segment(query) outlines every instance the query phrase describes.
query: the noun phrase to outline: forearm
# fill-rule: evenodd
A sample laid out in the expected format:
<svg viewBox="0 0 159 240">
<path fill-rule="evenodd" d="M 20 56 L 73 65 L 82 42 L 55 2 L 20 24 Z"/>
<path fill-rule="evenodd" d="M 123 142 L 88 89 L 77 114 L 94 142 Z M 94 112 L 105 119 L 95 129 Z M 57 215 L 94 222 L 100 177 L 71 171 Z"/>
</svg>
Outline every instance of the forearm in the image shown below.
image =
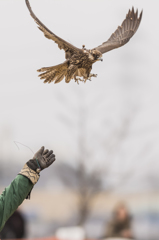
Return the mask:
<svg viewBox="0 0 159 240">
<path fill-rule="evenodd" d="M 52 149 L 50 152 L 47 148 L 44 152 L 44 147 L 42 147 L 33 157 L 33 159 L 29 160 L 24 166 L 17 177 L 13 180 L 11 184 L 6 188 L 0 196 L 0 231 L 1 231 L 5 224 L 5 223 L 23 201 L 25 198 L 29 196 L 29 194 L 33 187 L 37 182 L 40 176 L 39 174 L 41 170 L 42 170 L 50 166 L 55 160 L 55 154 L 54 156 Z"/>
<path fill-rule="evenodd" d="M 34 185 L 26 176 L 21 175 L 17 175 L 17 176 L 12 182 L 3 192 L 0 196 L 0 232 L 5 224 L 5 223 L 8 219 L 23 201 L 28 195 L 32 189 Z"/>
</svg>

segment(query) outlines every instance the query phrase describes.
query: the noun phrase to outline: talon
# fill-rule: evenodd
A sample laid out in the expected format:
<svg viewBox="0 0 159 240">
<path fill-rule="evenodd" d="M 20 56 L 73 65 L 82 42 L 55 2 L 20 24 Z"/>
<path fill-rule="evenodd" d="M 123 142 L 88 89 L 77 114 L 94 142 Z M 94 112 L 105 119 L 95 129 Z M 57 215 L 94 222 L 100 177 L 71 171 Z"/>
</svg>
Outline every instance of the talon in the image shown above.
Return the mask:
<svg viewBox="0 0 159 240">
<path fill-rule="evenodd" d="M 90 74 L 89 77 L 97 77 L 97 74 Z"/>
<path fill-rule="evenodd" d="M 75 79 L 75 83 L 76 81 L 78 85 L 79 83 L 79 81 L 85 81 L 79 77 L 77 77 L 73 79 Z"/>
<path fill-rule="evenodd" d="M 75 83 L 76 81 L 79 86 L 79 82 L 78 79 L 75 79 Z"/>
</svg>

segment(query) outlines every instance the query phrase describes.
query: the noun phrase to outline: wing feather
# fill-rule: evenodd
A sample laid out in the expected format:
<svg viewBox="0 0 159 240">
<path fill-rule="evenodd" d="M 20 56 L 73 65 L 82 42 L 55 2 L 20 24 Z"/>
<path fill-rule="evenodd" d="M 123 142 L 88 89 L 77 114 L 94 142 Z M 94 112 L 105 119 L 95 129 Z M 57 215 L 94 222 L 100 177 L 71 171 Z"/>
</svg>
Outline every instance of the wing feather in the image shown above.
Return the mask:
<svg viewBox="0 0 159 240">
<path fill-rule="evenodd" d="M 66 59 L 68 55 L 69 56 L 70 56 L 74 54 L 75 53 L 82 51 L 82 50 L 76 47 L 59 37 L 49 30 L 35 15 L 32 10 L 30 4 L 28 0 L 25 0 L 27 6 L 30 13 L 30 14 L 34 20 L 37 24 L 39 29 L 43 32 L 45 37 L 52 40 L 56 43 L 57 43 L 59 48 L 64 50 L 67 54 L 66 55 Z M 69 53 L 71 54 L 68 54 Z"/>
<path fill-rule="evenodd" d="M 137 30 L 140 24 L 142 18 L 143 10 L 138 18 L 138 9 L 135 13 L 134 8 L 131 9 L 133 10 L 129 10 L 128 14 L 127 14 L 125 19 L 122 23 L 111 36 L 108 40 L 101 45 L 95 48 L 96 49 L 102 53 L 102 54 L 109 51 L 122 46 L 126 44 L 135 33 Z"/>
</svg>

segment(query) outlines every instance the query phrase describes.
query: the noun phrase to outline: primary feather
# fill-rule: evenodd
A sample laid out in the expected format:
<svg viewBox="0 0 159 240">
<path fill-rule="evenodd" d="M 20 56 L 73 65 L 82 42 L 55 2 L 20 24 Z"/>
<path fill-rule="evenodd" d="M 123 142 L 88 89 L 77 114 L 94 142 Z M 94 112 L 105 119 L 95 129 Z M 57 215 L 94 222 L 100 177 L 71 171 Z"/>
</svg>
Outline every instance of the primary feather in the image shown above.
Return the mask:
<svg viewBox="0 0 159 240">
<path fill-rule="evenodd" d="M 56 43 L 57 43 L 59 48 L 64 50 L 66 52 L 70 52 L 72 56 L 72 54 L 76 53 L 75 52 L 81 51 L 81 49 L 76 48 L 76 47 L 59 37 L 49 30 L 35 15 L 32 10 L 30 4 L 28 0 L 26 0 L 26 4 L 29 10 L 30 14 L 35 21 L 38 25 L 38 28 L 44 33 L 45 37 L 52 40 Z"/>
<path fill-rule="evenodd" d="M 138 9 L 135 13 L 133 7 L 131 11 L 130 9 L 127 15 L 126 14 L 126 18 L 123 22 L 111 36 L 108 40 L 101 45 L 96 48 L 96 49 L 102 53 L 102 54 L 107 52 L 116 48 L 118 48 L 126 44 L 135 33 L 137 30 L 141 21 L 142 17 L 142 13 L 141 11 L 139 18 L 138 15 Z"/>
</svg>

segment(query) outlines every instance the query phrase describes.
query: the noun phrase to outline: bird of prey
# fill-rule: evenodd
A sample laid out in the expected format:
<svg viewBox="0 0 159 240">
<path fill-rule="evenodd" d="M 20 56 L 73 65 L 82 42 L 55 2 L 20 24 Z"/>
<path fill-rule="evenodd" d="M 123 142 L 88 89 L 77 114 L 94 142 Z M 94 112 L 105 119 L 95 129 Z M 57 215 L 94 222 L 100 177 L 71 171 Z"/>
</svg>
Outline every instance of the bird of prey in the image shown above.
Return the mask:
<svg viewBox="0 0 159 240">
<path fill-rule="evenodd" d="M 135 33 L 139 27 L 142 17 L 142 11 L 138 17 L 138 10 L 134 11 L 134 8 L 128 12 L 125 19 L 122 23 L 106 42 L 103 43 L 97 47 L 92 49 L 86 49 L 84 44 L 81 49 L 74 46 L 68 42 L 59 37 L 52 32 L 36 17 L 31 8 L 29 1 L 25 0 L 30 13 L 33 18 L 37 24 L 39 29 L 44 33 L 45 37 L 52 40 L 57 43 L 59 48 L 65 50 L 65 56 L 66 60 L 62 63 L 58 65 L 49 67 L 44 67 L 36 71 L 43 72 L 38 76 L 45 81 L 43 83 L 52 83 L 50 82 L 58 83 L 65 78 L 65 83 L 69 83 L 71 79 L 74 79 L 78 84 L 80 80 L 81 81 L 86 82 L 87 80 L 91 80 L 91 77 L 96 77 L 98 74 L 91 74 L 92 64 L 100 60 L 102 61 L 102 54 L 114 49 L 122 46 L 126 44 Z"/>
</svg>

